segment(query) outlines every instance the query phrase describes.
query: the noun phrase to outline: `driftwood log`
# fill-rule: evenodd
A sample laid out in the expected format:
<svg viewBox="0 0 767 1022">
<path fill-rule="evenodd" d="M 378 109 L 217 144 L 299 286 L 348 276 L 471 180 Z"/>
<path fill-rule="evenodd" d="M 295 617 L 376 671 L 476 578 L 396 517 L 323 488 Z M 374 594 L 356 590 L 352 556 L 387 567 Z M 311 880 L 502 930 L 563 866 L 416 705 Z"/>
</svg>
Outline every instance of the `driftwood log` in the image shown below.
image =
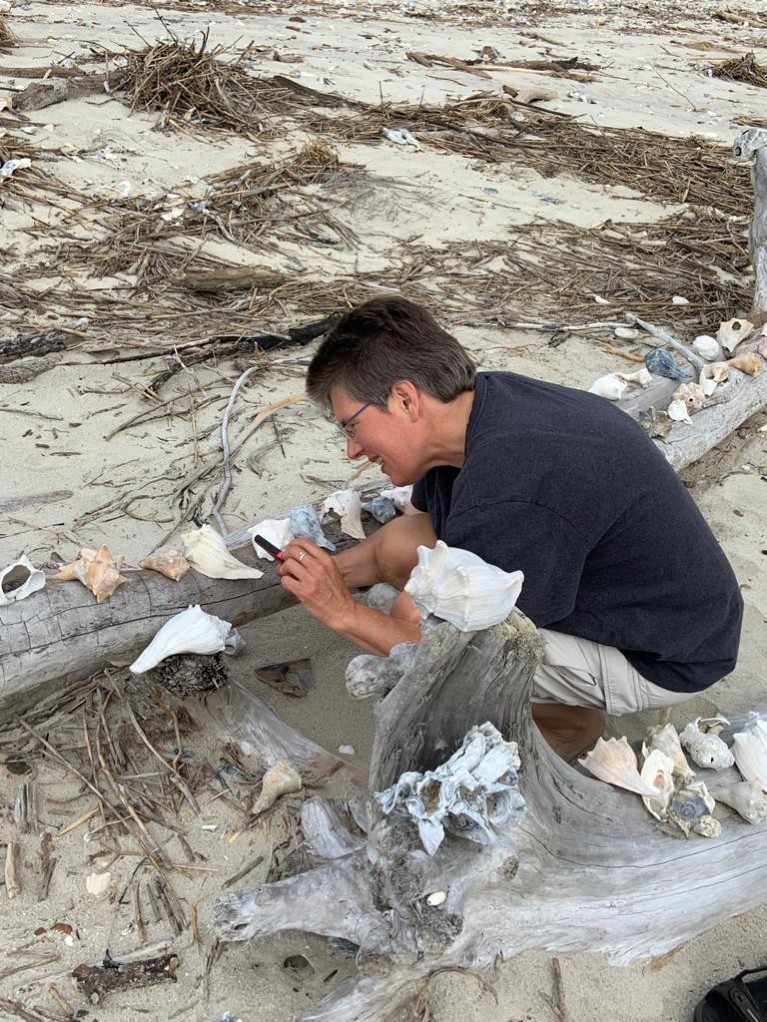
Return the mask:
<svg viewBox="0 0 767 1022">
<path fill-rule="evenodd" d="M 755 278 L 754 298 L 750 318 L 757 326 L 767 322 L 767 128 L 750 128 L 740 134 L 733 145 L 733 155 L 736 161 L 752 165 L 752 182 L 754 190 L 754 211 L 748 237 L 748 247 Z"/>
<path fill-rule="evenodd" d="M 532 677 L 543 649 L 537 631 L 525 616 L 515 611 L 506 622 L 480 633 L 462 633 L 446 623 L 428 619 L 420 646 L 397 647 L 397 658 L 358 657 L 347 670 L 350 691 L 377 674 L 383 696 L 375 707 L 376 727 L 369 785 L 371 792 L 384 790 L 406 771 L 432 769 L 450 757 L 472 726 L 490 720 L 506 738 L 517 742 L 521 759 L 519 786 L 527 807 L 520 825 L 501 828 L 496 845 L 482 846 L 449 834 L 432 858 L 423 851 L 415 825 L 406 816 L 383 816 L 373 799 L 368 803 L 369 825 L 365 846 L 356 849 L 351 835 L 338 834 L 337 847 L 355 849 L 293 877 L 248 891 L 225 894 L 216 900 L 215 927 L 222 940 L 244 940 L 293 929 L 346 939 L 358 945 L 358 974 L 301 1017 L 304 1022 L 358 1022 L 385 1018 L 403 984 L 446 966 L 490 968 L 500 955 L 507 959 L 529 949 L 602 951 L 616 964 L 668 952 L 720 922 L 767 901 L 767 824 L 752 826 L 725 811 L 721 838 L 676 839 L 665 834 L 636 797 L 584 775 L 555 756 L 538 734 L 530 713 Z M 448 896 L 439 906 L 426 901 L 436 891 Z"/>
</svg>

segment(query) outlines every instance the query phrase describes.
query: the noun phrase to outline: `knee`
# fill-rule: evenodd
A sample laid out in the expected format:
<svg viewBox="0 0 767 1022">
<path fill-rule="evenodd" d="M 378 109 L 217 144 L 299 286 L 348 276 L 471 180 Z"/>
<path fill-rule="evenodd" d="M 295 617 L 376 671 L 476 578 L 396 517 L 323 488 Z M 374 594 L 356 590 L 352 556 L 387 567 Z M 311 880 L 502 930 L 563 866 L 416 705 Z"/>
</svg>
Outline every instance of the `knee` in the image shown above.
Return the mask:
<svg viewBox="0 0 767 1022">
<path fill-rule="evenodd" d="M 399 589 L 403 588 L 418 560 L 417 549 L 421 545 L 432 547 L 437 542 L 429 516 L 424 514 L 402 516 L 386 524 L 378 532 L 375 552 L 378 577 Z"/>
</svg>

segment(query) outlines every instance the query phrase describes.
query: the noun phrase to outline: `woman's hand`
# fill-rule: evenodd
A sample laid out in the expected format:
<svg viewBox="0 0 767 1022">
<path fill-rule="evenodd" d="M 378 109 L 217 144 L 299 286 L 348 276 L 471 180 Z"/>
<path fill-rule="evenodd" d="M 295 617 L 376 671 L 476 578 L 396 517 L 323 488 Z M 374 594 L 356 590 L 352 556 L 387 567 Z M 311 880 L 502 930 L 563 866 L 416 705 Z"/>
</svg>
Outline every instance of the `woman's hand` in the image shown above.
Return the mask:
<svg viewBox="0 0 767 1022">
<path fill-rule="evenodd" d="M 357 605 L 334 560 L 330 555 L 310 540 L 301 538 L 293 540 L 283 548 L 284 560 L 277 568 L 283 587 L 300 601 L 313 617 L 325 625 L 337 631 L 346 632 L 357 609 Z"/>
</svg>

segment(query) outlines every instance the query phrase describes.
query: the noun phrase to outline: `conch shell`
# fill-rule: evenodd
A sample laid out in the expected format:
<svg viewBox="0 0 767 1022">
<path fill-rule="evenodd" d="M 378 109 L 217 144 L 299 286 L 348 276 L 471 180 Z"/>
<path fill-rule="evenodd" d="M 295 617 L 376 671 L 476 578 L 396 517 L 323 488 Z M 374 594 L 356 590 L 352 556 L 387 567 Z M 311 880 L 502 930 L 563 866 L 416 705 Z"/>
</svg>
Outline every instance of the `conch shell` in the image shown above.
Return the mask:
<svg viewBox="0 0 767 1022">
<path fill-rule="evenodd" d="M 674 774 L 684 784 L 694 779 L 695 775 L 687 761 L 676 728 L 670 722 L 662 726 L 655 726 L 648 731 L 646 741 L 643 747 L 643 752 L 646 757 L 653 750 L 659 750 L 672 760 Z"/>
<path fill-rule="evenodd" d="M 759 823 L 767 819 L 767 796 L 758 782 L 745 780 L 726 787 L 716 789 L 713 793 L 716 800 L 736 810 L 741 817 L 753 824 Z"/>
<path fill-rule="evenodd" d="M 35 568 L 26 556 L 22 555 L 19 559 L 0 571 L 0 607 L 24 599 L 45 586 L 45 574 L 40 570 Z"/>
<path fill-rule="evenodd" d="M 135 674 L 141 674 L 153 668 L 165 658 L 183 653 L 211 654 L 223 651 L 231 629 L 231 624 L 205 612 L 199 605 L 189 606 L 186 610 L 175 615 L 167 621 L 157 633 L 150 644 L 130 667 L 130 671 Z"/>
<path fill-rule="evenodd" d="M 628 389 L 628 382 L 616 373 L 611 373 L 603 376 L 595 380 L 591 385 L 588 392 L 602 397 L 608 400 L 615 401 L 621 400 Z"/>
<path fill-rule="evenodd" d="M 719 383 L 727 380 L 729 373 L 729 365 L 725 362 L 717 362 L 704 366 L 701 370 L 699 378 L 699 382 L 706 397 L 710 396 L 714 391 Z"/>
<path fill-rule="evenodd" d="M 727 365 L 735 368 L 749 375 L 754 375 L 763 367 L 763 362 L 760 356 L 755 352 L 743 352 L 727 360 Z"/>
<path fill-rule="evenodd" d="M 276 802 L 282 795 L 299 791 L 302 787 L 302 779 L 300 775 L 287 760 L 279 759 L 264 774 L 261 793 L 253 804 L 252 811 L 253 815 L 259 815 Z"/>
<path fill-rule="evenodd" d="M 691 425 L 692 421 L 689 415 L 688 407 L 685 401 L 677 398 L 671 401 L 667 410 L 669 418 L 674 421 L 685 422 Z"/>
<path fill-rule="evenodd" d="M 186 574 L 191 566 L 183 554 L 175 550 L 170 550 L 165 553 L 154 554 L 139 561 L 139 566 L 146 569 L 156 571 L 174 581 L 178 581 Z"/>
<path fill-rule="evenodd" d="M 322 515 L 333 512 L 339 516 L 342 532 L 353 538 L 362 540 L 366 538 L 361 519 L 362 508 L 360 495 L 357 491 L 350 489 L 333 492 L 327 497 L 322 506 Z"/>
<path fill-rule="evenodd" d="M 695 763 L 704 768 L 719 770 L 734 765 L 735 761 L 732 753 L 723 740 L 711 732 L 705 733 L 699 728 L 699 718 L 686 726 L 679 736 L 681 744 L 689 753 Z"/>
<path fill-rule="evenodd" d="M 200 528 L 188 531 L 180 535 L 184 544 L 186 557 L 191 565 L 199 572 L 209 578 L 240 579 L 257 579 L 263 577 L 263 572 L 254 567 L 250 567 L 237 559 L 230 553 L 221 535 L 209 525 L 204 525 Z"/>
<path fill-rule="evenodd" d="M 763 791 L 767 792 L 767 723 L 759 719 L 753 727 L 746 731 L 737 733 L 733 739 L 733 749 L 735 761 L 740 772 L 746 780 L 753 781 L 759 784 Z"/>
<path fill-rule="evenodd" d="M 513 609 L 521 591 L 524 576 L 521 570 L 509 573 L 488 564 L 475 554 L 461 549 L 448 547 L 443 541 L 438 541 L 433 549 L 423 546 L 418 546 L 418 563 L 404 588 L 424 618 L 430 614 L 447 621 L 462 631 L 475 631 L 488 628 L 505 620 Z"/>
<path fill-rule="evenodd" d="M 674 769 L 674 764 L 671 758 L 656 748 L 647 753 L 641 772 L 641 780 L 650 787 L 657 789 L 657 794 L 653 797 L 643 796 L 642 800 L 645 806 L 654 817 L 660 820 L 665 819 L 665 814 L 675 790 L 673 777 Z"/>
<path fill-rule="evenodd" d="M 627 739 L 624 735 L 621 739 L 611 738 L 606 741 L 602 738 L 598 739 L 595 747 L 577 761 L 597 778 L 613 785 L 635 793 L 651 800 L 657 799 L 659 794 L 658 788 L 642 779 L 638 769 L 636 756 Z"/>
<path fill-rule="evenodd" d="M 754 328 L 754 324 L 747 320 L 743 319 L 734 318 L 728 321 L 722 322 L 717 333 L 717 339 L 725 351 L 732 352 L 746 338 L 751 334 Z"/>
<path fill-rule="evenodd" d="M 98 551 L 90 548 L 81 548 L 79 558 L 63 568 L 55 577 L 65 581 L 77 579 L 91 591 L 96 598 L 97 603 L 102 603 L 112 595 L 116 589 L 127 580 L 119 573 L 125 559 L 123 555 L 112 556 L 106 546 L 102 546 Z"/>
<path fill-rule="evenodd" d="M 260 535 L 281 550 L 288 544 L 293 537 L 290 518 L 281 519 L 267 519 L 248 529 L 257 557 L 271 561 L 275 560 L 271 554 L 255 542 L 255 535 Z"/>
<path fill-rule="evenodd" d="M 684 402 L 689 411 L 696 411 L 702 408 L 705 402 L 705 395 L 703 387 L 699 383 L 689 382 L 680 385 L 674 392 L 672 396 L 675 401 L 680 400 Z"/>
</svg>

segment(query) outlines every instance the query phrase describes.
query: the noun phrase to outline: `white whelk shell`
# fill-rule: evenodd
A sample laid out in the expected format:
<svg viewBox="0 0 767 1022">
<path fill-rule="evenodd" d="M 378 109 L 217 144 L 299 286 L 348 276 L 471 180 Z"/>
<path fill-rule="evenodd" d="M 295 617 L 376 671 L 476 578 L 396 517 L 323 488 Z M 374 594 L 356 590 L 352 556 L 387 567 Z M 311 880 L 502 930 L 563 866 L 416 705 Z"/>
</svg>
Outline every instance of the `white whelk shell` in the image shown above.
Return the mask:
<svg viewBox="0 0 767 1022">
<path fill-rule="evenodd" d="M 670 402 L 667 410 L 669 418 L 674 421 L 683 422 L 692 425 L 692 421 L 689 415 L 687 404 L 682 399 L 675 399 Z"/>
<path fill-rule="evenodd" d="M 699 378 L 699 382 L 706 397 L 710 396 L 714 391 L 719 383 L 727 380 L 729 373 L 729 367 L 726 362 L 715 362 L 705 366 L 701 370 Z"/>
<path fill-rule="evenodd" d="M 695 775 L 687 761 L 676 728 L 670 722 L 664 725 L 651 728 L 648 732 L 643 751 L 656 749 L 662 752 L 673 761 L 673 774 L 685 784 L 694 779 Z"/>
<path fill-rule="evenodd" d="M 328 496 L 324 502 L 322 508 L 322 515 L 332 512 L 336 513 L 339 517 L 342 532 L 353 538 L 362 540 L 366 538 L 361 519 L 362 508 L 360 495 L 357 491 L 350 489 L 337 491 Z"/>
<path fill-rule="evenodd" d="M 696 411 L 702 408 L 705 402 L 705 393 L 703 388 L 700 384 L 692 382 L 688 382 L 680 385 L 674 392 L 672 396 L 674 401 L 680 400 L 684 402 L 689 411 Z"/>
<path fill-rule="evenodd" d="M 281 519 L 267 519 L 248 529 L 257 557 L 271 561 L 275 558 L 256 542 L 255 536 L 260 535 L 281 550 L 294 538 L 290 518 Z"/>
<path fill-rule="evenodd" d="M 747 320 L 743 319 L 734 318 L 728 321 L 722 322 L 717 333 L 717 339 L 726 352 L 732 353 L 739 344 L 753 332 L 754 324 Z"/>
<path fill-rule="evenodd" d="M 699 726 L 700 717 L 696 720 L 688 724 L 680 734 L 680 741 L 682 745 L 689 753 L 694 762 L 700 767 L 718 770 L 732 766 L 735 762 L 734 756 L 723 740 L 715 734 L 703 732 Z"/>
<path fill-rule="evenodd" d="M 595 394 L 608 400 L 616 401 L 622 399 L 628 387 L 628 383 L 616 373 L 612 373 L 601 377 L 594 381 L 589 388 L 589 393 Z"/>
<path fill-rule="evenodd" d="M 643 747 L 645 759 L 641 772 L 641 780 L 650 787 L 657 789 L 657 795 L 652 797 L 642 795 L 642 800 L 645 806 L 652 815 L 662 821 L 675 790 L 673 777 L 674 771 L 674 761 L 658 749 L 654 749 L 650 751 Z"/>
<path fill-rule="evenodd" d="M 130 667 L 130 671 L 135 674 L 141 674 L 153 668 L 160 662 L 168 657 L 182 653 L 211 654 L 224 650 L 231 628 L 229 623 L 205 612 L 199 605 L 195 605 L 169 619 L 157 633 L 150 644 Z"/>
<path fill-rule="evenodd" d="M 391 499 L 398 510 L 402 511 L 410 503 L 413 489 L 412 485 L 386 488 L 381 490 L 380 497 Z"/>
<path fill-rule="evenodd" d="M 262 813 L 277 801 L 282 795 L 299 791 L 302 787 L 302 779 L 300 775 L 287 760 L 279 759 L 264 774 L 261 793 L 253 804 L 252 813 L 257 816 Z"/>
<path fill-rule="evenodd" d="M 658 798 L 658 788 L 643 780 L 638 769 L 636 755 L 624 735 L 621 739 L 611 738 L 606 741 L 599 737 L 594 748 L 578 759 L 578 763 L 599 779 L 613 785 L 635 793 L 652 800 Z"/>
<path fill-rule="evenodd" d="M 722 355 L 720 346 L 715 337 L 703 334 L 696 337 L 692 344 L 693 350 L 708 362 L 713 362 L 719 360 Z"/>
<path fill-rule="evenodd" d="M 185 553 L 188 560 L 197 571 L 209 578 L 236 579 L 261 578 L 264 574 L 258 569 L 247 565 L 235 558 L 229 551 L 222 536 L 209 525 L 204 525 L 199 529 L 189 530 L 180 536 L 185 548 Z"/>
<path fill-rule="evenodd" d="M 767 792 L 767 723 L 759 719 L 753 727 L 746 731 L 735 734 L 733 740 L 733 749 L 735 761 L 740 772 L 746 780 L 753 781 L 759 784 L 763 791 Z"/>
<path fill-rule="evenodd" d="M 513 609 L 521 591 L 524 576 L 521 571 L 509 572 L 488 564 L 476 555 L 462 549 L 449 547 L 442 541 L 438 541 L 433 549 L 423 546 L 418 546 L 418 563 L 404 588 L 424 618 L 430 614 L 447 621 L 462 631 L 474 631 L 488 628 L 505 620 Z"/>
<path fill-rule="evenodd" d="M 652 383 L 653 376 L 649 369 L 645 366 L 631 373 L 617 372 L 614 374 L 617 378 L 631 385 L 635 385 L 645 389 Z"/>
<path fill-rule="evenodd" d="M 767 819 L 767 796 L 758 782 L 746 780 L 726 787 L 716 789 L 713 793 L 714 799 L 736 810 L 741 817 L 754 825 Z"/>
<path fill-rule="evenodd" d="M 18 560 L 12 563 L 0 571 L 0 607 L 24 599 L 45 586 L 45 575 L 40 569 L 36 569 L 26 556 L 22 555 Z"/>
</svg>

